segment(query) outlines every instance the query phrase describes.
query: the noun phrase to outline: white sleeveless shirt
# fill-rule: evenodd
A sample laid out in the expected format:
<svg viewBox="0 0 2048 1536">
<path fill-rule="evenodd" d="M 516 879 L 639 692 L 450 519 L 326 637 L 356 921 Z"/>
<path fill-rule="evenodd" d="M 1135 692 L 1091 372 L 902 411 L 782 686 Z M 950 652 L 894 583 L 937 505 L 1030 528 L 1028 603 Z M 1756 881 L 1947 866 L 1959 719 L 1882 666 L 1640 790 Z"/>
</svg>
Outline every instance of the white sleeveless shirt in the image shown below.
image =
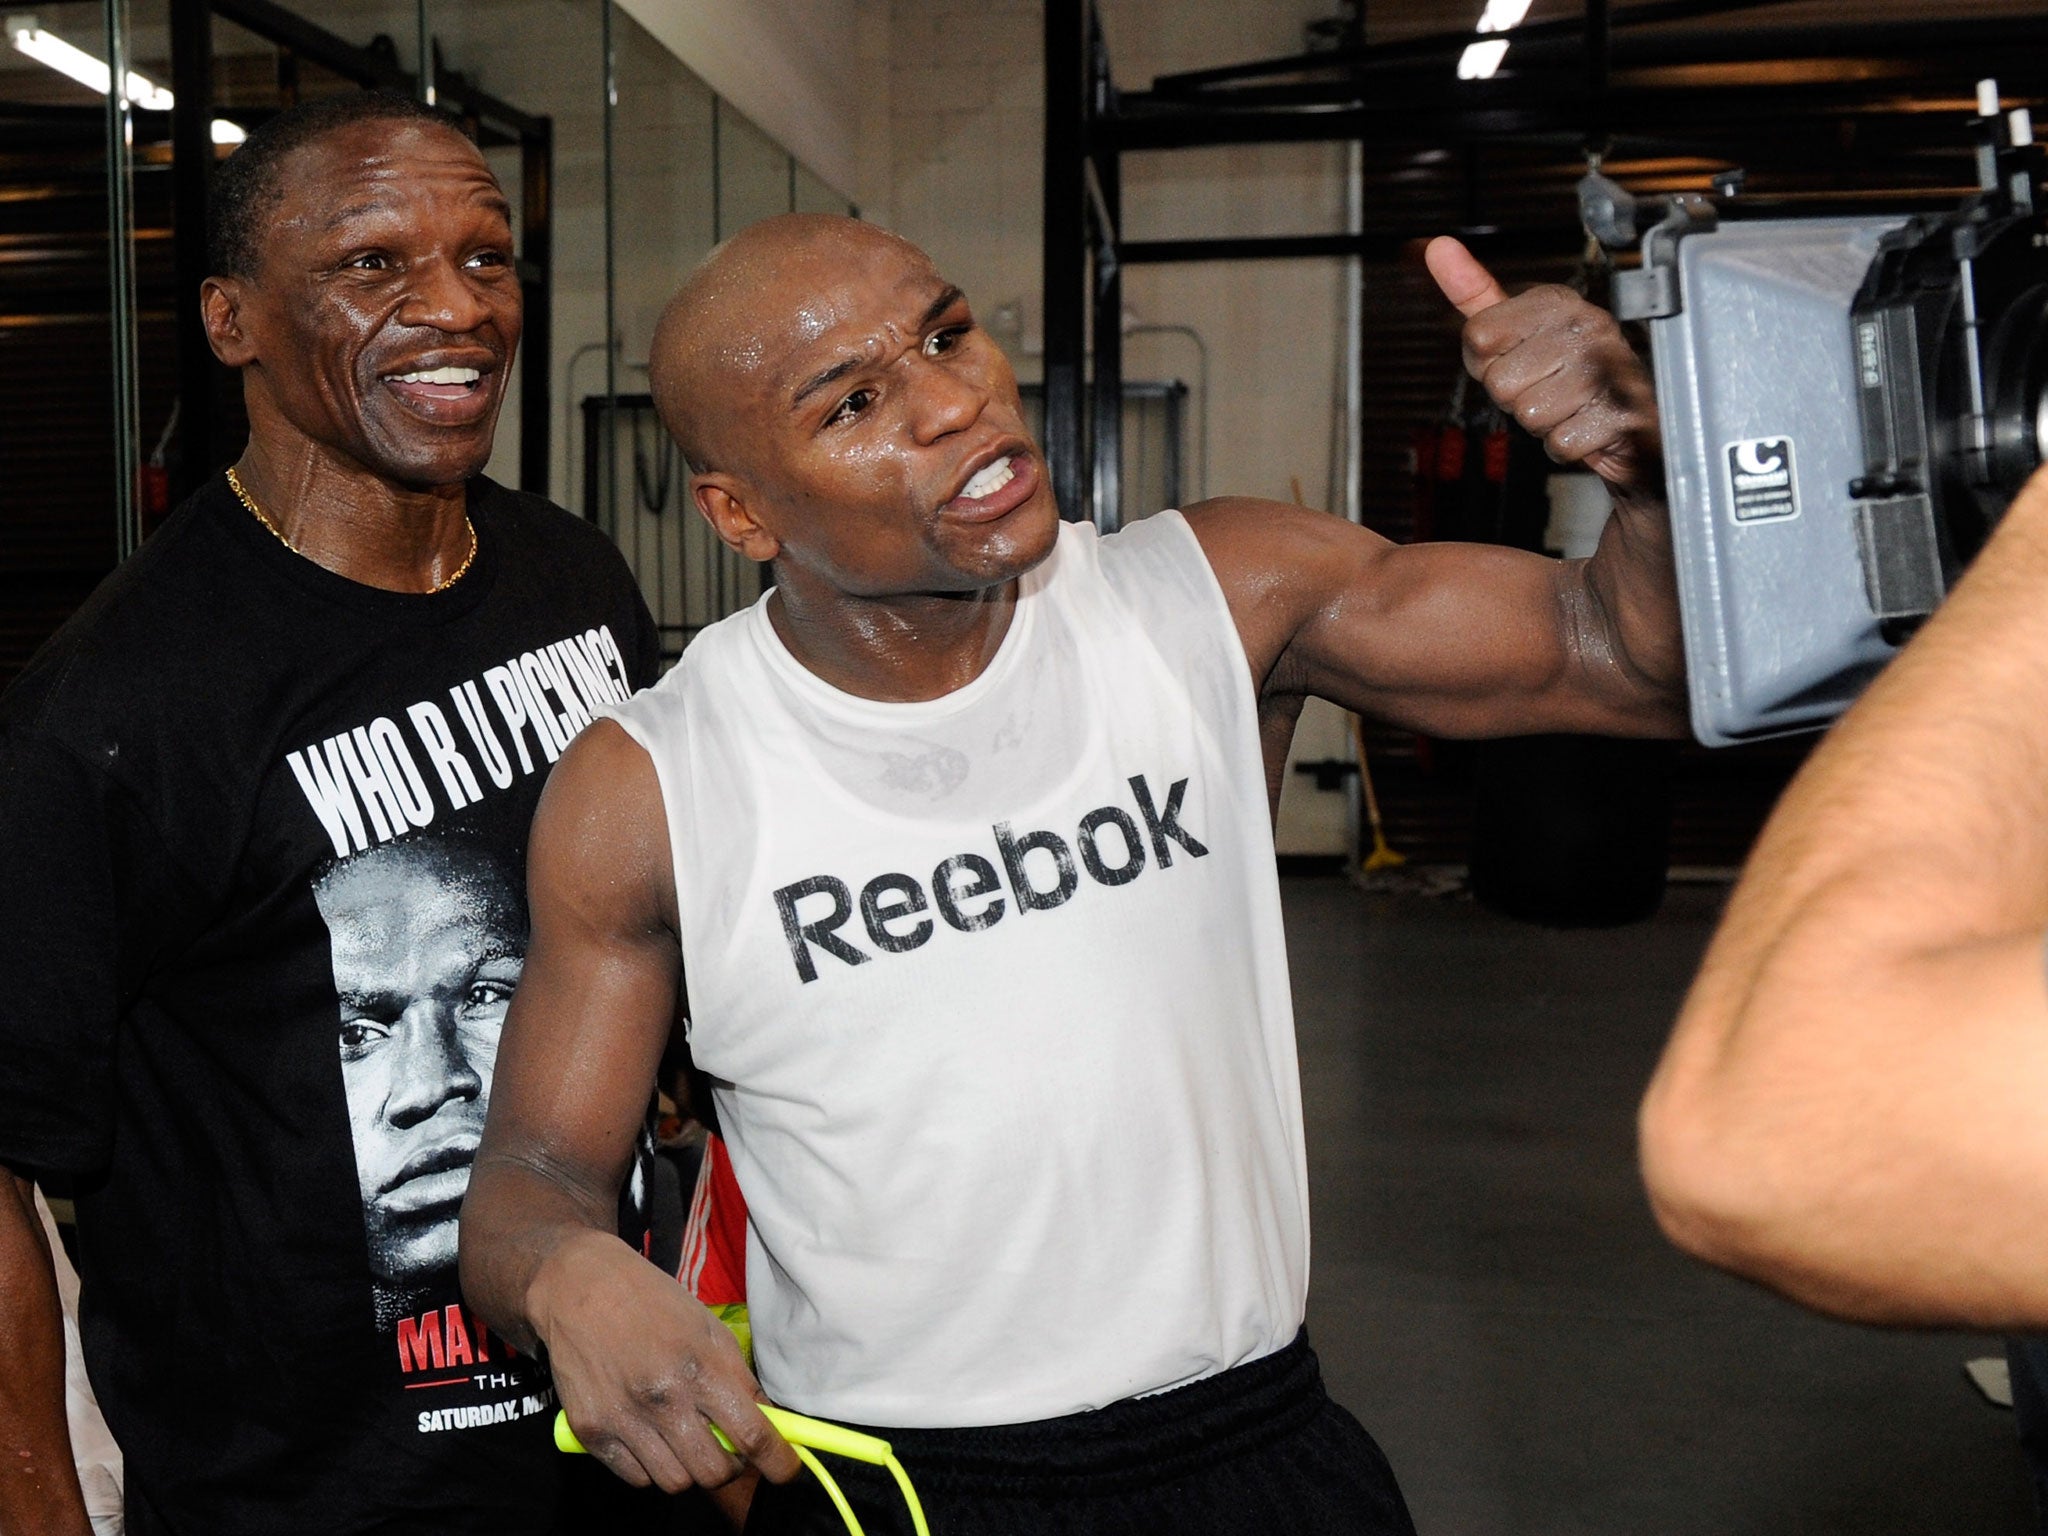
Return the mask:
<svg viewBox="0 0 2048 1536">
<path fill-rule="evenodd" d="M 1218 583 L 1184 518 L 1168 511 L 1106 538 L 1069 522 L 1049 559 L 1024 578 L 1008 632 L 982 675 L 932 702 L 878 703 L 837 691 L 799 664 L 774 633 L 764 602 L 703 632 L 668 677 L 614 713 L 656 766 L 674 850 L 693 1060 L 708 1075 L 748 1214 L 747 1286 L 760 1382 L 775 1401 L 826 1418 L 914 1428 L 1035 1421 L 1181 1385 L 1284 1348 L 1304 1318 L 1308 1250 L 1307 1193 L 1293 1021 L 1255 700 L 1246 659 Z"/>
</svg>

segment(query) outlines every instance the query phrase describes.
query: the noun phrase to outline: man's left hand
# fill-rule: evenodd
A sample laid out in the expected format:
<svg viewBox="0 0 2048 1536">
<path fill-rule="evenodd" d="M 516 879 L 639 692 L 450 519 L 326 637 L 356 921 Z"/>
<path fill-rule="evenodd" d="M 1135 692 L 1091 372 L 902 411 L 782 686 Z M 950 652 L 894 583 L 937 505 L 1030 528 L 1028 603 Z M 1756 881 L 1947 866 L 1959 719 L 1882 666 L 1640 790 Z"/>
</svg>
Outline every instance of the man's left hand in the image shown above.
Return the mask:
<svg viewBox="0 0 2048 1536">
<path fill-rule="evenodd" d="M 1562 464 L 1583 464 L 1622 496 L 1662 501 L 1663 477 L 1656 407 L 1650 377 L 1611 315 L 1562 285 L 1539 285 L 1512 297 L 1458 239 L 1438 236 L 1425 249 L 1425 262 L 1440 288 L 1466 318 L 1462 351 L 1466 368 L 1511 419 L 1542 440 L 1551 458 Z"/>
</svg>

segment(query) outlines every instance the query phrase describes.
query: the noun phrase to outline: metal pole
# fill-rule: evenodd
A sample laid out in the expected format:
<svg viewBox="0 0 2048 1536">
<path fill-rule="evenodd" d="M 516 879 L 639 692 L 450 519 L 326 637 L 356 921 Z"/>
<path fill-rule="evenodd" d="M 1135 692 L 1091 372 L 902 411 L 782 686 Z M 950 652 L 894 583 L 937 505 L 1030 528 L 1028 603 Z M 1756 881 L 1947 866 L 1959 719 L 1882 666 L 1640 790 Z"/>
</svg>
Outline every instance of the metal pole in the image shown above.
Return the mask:
<svg viewBox="0 0 2048 1536">
<path fill-rule="evenodd" d="M 1362 523 L 1362 362 L 1364 343 L 1364 261 L 1357 254 L 1342 262 L 1345 312 L 1341 450 L 1343 454 L 1341 513 L 1352 523 Z M 1355 861 L 1368 818 L 1378 837 L 1378 807 L 1367 799 L 1371 794 L 1362 723 L 1355 714 L 1352 718 L 1353 742 L 1360 773 L 1345 779 L 1347 850 Z M 1354 141 L 1346 146 L 1346 233 L 1356 236 L 1362 233 L 1364 216 L 1364 145 Z"/>
<path fill-rule="evenodd" d="M 617 376 L 614 121 L 617 102 L 616 60 L 612 22 L 615 0 L 602 0 L 603 99 L 602 124 L 605 356 L 605 381 L 604 438 L 600 460 L 602 496 L 609 528 L 618 529 L 616 444 Z"/>
<path fill-rule="evenodd" d="M 104 0 L 103 7 L 110 75 L 105 108 L 106 125 L 112 413 L 116 558 L 123 561 L 138 547 L 141 537 L 137 491 L 140 464 L 138 419 L 132 165 L 132 110 L 128 95 L 128 36 L 124 0 Z"/>
<path fill-rule="evenodd" d="M 1088 0 L 1045 0 L 1046 117 L 1043 232 L 1044 452 L 1061 514 L 1071 520 L 1084 518 L 1091 486 L 1083 414 L 1088 286 L 1086 159 L 1088 144 Z"/>
<path fill-rule="evenodd" d="M 419 100 L 430 107 L 437 104 L 436 72 L 432 56 L 426 4 L 426 0 L 415 0 L 417 61 L 417 85 Z"/>
<path fill-rule="evenodd" d="M 1093 520 L 1103 533 L 1114 532 L 1122 522 L 1122 309 L 1120 266 L 1116 250 L 1116 224 L 1120 192 L 1117 161 L 1113 155 L 1096 164 L 1102 202 L 1090 221 L 1097 224 L 1094 261 L 1092 418 Z"/>
<path fill-rule="evenodd" d="M 543 118 L 538 129 L 521 135 L 521 261 L 525 320 L 521 369 L 520 486 L 524 490 L 545 496 L 550 495 L 552 284 L 552 120 Z M 570 464 L 571 438 L 565 430 L 565 502 Z"/>
<path fill-rule="evenodd" d="M 1363 258 L 1355 254 L 1344 262 L 1345 346 L 1344 364 L 1342 513 L 1353 523 L 1362 522 L 1362 369 L 1364 317 L 1363 289 L 1365 278 Z M 1347 234 L 1362 235 L 1364 211 L 1364 159 L 1362 143 L 1347 144 Z"/>
<path fill-rule="evenodd" d="M 170 0 L 171 85 L 175 99 L 172 121 L 172 177 L 178 437 L 170 499 L 174 505 L 191 493 L 225 456 L 217 442 L 216 363 L 205 335 L 200 304 L 200 287 L 210 274 L 206 246 L 210 176 L 215 154 L 211 138 L 211 9 L 209 0 Z"/>
<path fill-rule="evenodd" d="M 1608 129 L 1606 98 L 1608 93 L 1611 56 L 1610 0 L 1585 0 L 1585 45 L 1587 68 L 1587 146 L 1603 150 Z"/>
<path fill-rule="evenodd" d="M 1086 145 L 1094 226 L 1093 425 L 1090 448 L 1093 470 L 1093 517 L 1099 531 L 1114 532 L 1122 523 L 1123 336 L 1120 261 L 1120 161 L 1114 147 L 1093 142 Z M 1114 113 L 1114 91 L 1099 15 L 1091 10 L 1088 27 L 1088 102 L 1091 121 L 1106 118 Z"/>
</svg>

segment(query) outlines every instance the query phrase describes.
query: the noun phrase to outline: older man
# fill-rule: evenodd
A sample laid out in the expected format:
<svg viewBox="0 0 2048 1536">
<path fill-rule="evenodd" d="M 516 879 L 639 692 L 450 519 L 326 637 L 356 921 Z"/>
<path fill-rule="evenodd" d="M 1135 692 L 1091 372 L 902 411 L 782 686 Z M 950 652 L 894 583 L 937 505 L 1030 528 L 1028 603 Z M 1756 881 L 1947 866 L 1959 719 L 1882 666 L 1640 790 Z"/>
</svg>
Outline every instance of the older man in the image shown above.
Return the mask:
<svg viewBox="0 0 2048 1536">
<path fill-rule="evenodd" d="M 597 1517 L 564 1507 L 559 1459 L 545 1449 L 553 1399 L 544 1369 L 469 1313 L 455 1288 L 452 1226 L 477 1143 L 496 1032 L 525 950 L 518 872 L 540 782 L 581 726 L 654 675 L 654 634 L 628 570 L 588 524 L 482 479 L 522 320 L 506 201 L 477 149 L 448 121 L 406 100 L 352 95 L 291 110 L 256 132 L 220 172 L 204 318 L 216 354 L 241 371 L 252 433 L 243 457 L 178 511 L 33 661 L 0 710 L 0 1164 L 0 1530 L 84 1532 L 65 1439 L 57 1315 L 31 1182 L 60 1175 L 76 1187 L 88 1367 L 126 1459 L 130 1533 L 587 1530 Z"/>
<path fill-rule="evenodd" d="M 1105 537 L 1059 519 L 1007 362 L 921 251 L 853 220 L 792 216 L 746 230 L 696 272 L 664 318 L 654 356 L 656 399 L 693 467 L 695 503 L 731 548 L 776 567 L 774 593 L 699 639 L 671 677 L 579 740 L 545 793 L 530 855 L 535 941 L 501 1046 L 495 1100 L 464 1216 L 463 1272 L 477 1309 L 524 1348 L 547 1347 L 572 1426 L 623 1475 L 672 1487 L 733 1475 L 713 1422 L 774 1480 L 791 1471 L 731 1340 L 609 1234 L 609 1209 L 686 972 L 691 1053 L 709 1078 L 749 1213 L 748 1286 L 761 1389 L 802 1412 L 885 1427 L 950 1536 L 1048 1531 L 1397 1532 L 1411 1528 L 1385 1458 L 1325 1393 L 1304 1337 L 1308 1209 L 1300 1105 L 1270 820 L 1295 719 L 1309 693 L 1440 734 L 1681 730 L 1682 672 L 1648 382 L 1610 320 L 1560 288 L 1509 299 L 1455 241 L 1430 252 L 1440 284 L 1468 315 L 1468 360 L 1515 418 L 1610 481 L 1618 514 L 1590 563 L 1451 544 L 1397 547 L 1339 519 L 1276 503 L 1224 498 Z M 808 1486 L 763 1486 L 749 1531 L 827 1530 L 834 1518 Z M 868 1530 L 902 1528 L 889 1481 L 845 1469 Z"/>
</svg>

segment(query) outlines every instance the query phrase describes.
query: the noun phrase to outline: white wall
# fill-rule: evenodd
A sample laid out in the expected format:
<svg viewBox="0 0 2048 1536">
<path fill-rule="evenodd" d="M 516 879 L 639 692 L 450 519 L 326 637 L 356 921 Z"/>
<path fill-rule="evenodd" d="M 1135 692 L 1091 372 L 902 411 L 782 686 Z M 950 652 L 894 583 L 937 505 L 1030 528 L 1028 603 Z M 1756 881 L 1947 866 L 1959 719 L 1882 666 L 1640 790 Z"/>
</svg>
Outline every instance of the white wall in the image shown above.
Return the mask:
<svg viewBox="0 0 2048 1536">
<path fill-rule="evenodd" d="M 865 12 L 878 9 L 867 0 L 619 0 L 619 4 L 716 92 L 839 191 L 859 198 L 864 71 L 860 66 Z"/>
</svg>

